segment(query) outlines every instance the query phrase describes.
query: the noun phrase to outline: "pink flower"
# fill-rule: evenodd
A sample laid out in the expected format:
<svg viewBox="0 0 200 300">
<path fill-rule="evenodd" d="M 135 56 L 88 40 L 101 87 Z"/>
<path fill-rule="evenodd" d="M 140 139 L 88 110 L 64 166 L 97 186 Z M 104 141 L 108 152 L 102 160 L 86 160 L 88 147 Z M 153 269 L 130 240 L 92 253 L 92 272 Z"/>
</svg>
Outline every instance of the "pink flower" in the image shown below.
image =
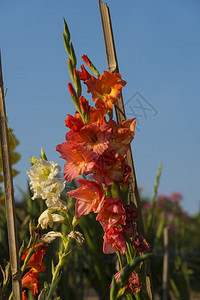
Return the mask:
<svg viewBox="0 0 200 300">
<path fill-rule="evenodd" d="M 126 223 L 126 213 L 124 205 L 121 199 L 119 198 L 105 198 L 105 203 L 104 201 L 103 207 L 97 216 L 97 218 L 96 218 L 101 224 L 104 229 L 105 230 L 109 229 L 111 226 L 118 225 L 125 225 Z"/>
<path fill-rule="evenodd" d="M 73 197 L 77 199 L 75 206 L 75 213 L 78 218 L 82 215 L 86 215 L 93 211 L 93 212 L 98 213 L 103 205 L 103 201 L 105 196 L 105 192 L 102 187 L 99 183 L 94 181 L 83 179 L 77 179 L 77 183 L 78 182 L 80 186 L 78 189 L 71 191 L 67 193 L 68 196 Z"/>
<path fill-rule="evenodd" d="M 182 194 L 178 192 L 172 192 L 170 196 L 171 201 L 176 202 L 180 202 L 183 198 Z"/>
<path fill-rule="evenodd" d="M 66 140 L 69 144 L 73 145 L 77 148 L 79 147 L 83 148 L 86 153 L 91 152 L 91 151 L 99 155 L 98 156 L 98 157 L 108 148 L 111 135 L 111 128 L 107 125 L 104 123 L 92 123 L 81 128 L 79 132 L 77 132 L 69 131 L 66 135 Z"/>
<path fill-rule="evenodd" d="M 106 231 L 103 238 L 104 239 L 103 250 L 104 253 L 107 254 L 116 253 L 114 252 L 119 251 L 123 253 L 123 255 L 126 251 L 126 244 L 124 236 L 123 228 L 118 228 L 117 226 L 113 226 L 106 230 Z"/>
<path fill-rule="evenodd" d="M 138 294 L 140 291 L 142 286 L 141 283 L 140 279 L 137 273 L 133 272 L 132 272 L 127 281 L 127 282 L 123 285 L 127 287 L 125 294 L 129 294 L 133 295 L 134 293 Z M 115 279 L 117 284 L 120 278 L 121 272 L 122 272 L 124 268 L 115 274 Z M 112 285 L 112 283 L 110 287 L 111 289 Z"/>
<path fill-rule="evenodd" d="M 115 181 L 121 181 L 123 177 L 125 170 L 125 159 L 117 158 L 115 157 L 114 153 L 113 153 L 107 149 L 99 158 L 96 163 L 95 166 L 92 171 L 94 175 L 95 180 L 96 180 L 104 184 L 109 185 L 111 184 Z"/>
<path fill-rule="evenodd" d="M 84 151 L 84 149 L 79 147 L 79 148 L 73 145 L 70 145 L 70 143 L 65 142 L 56 146 L 56 151 L 60 152 L 61 154 L 60 158 L 62 158 L 66 160 L 66 162 L 64 168 L 64 177 L 66 181 L 71 181 L 80 175 L 85 174 L 85 175 L 90 174 L 98 158 L 97 154 L 95 152 L 89 151 Z"/>
<path fill-rule="evenodd" d="M 148 243 L 147 242 L 145 239 L 145 238 L 142 237 L 138 235 L 139 236 L 136 236 L 134 241 L 133 242 L 134 248 L 135 246 L 135 251 L 138 252 L 144 253 L 149 252 L 151 252 L 151 245 Z"/>
</svg>

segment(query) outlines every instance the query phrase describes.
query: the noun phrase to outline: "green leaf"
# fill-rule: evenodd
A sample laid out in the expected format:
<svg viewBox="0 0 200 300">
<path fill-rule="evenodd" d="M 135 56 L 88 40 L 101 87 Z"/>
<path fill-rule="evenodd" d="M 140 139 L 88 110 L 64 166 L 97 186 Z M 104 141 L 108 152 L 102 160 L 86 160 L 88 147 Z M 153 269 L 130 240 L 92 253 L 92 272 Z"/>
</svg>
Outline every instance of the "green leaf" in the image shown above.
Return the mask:
<svg viewBox="0 0 200 300">
<path fill-rule="evenodd" d="M 52 262 L 52 277 L 54 275 L 55 269 L 53 259 Z"/>
<path fill-rule="evenodd" d="M 115 279 L 115 276 L 113 276 L 111 289 L 110 290 L 110 300 L 116 300 L 117 295 L 118 291 L 118 287 Z"/>
</svg>

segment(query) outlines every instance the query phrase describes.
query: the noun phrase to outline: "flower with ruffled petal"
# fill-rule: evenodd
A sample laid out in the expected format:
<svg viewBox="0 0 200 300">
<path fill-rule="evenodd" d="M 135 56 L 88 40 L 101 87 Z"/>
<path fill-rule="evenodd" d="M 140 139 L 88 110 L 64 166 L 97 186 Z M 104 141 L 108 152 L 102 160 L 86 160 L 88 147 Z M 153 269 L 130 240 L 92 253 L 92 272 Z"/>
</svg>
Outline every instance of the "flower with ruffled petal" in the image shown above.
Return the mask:
<svg viewBox="0 0 200 300">
<path fill-rule="evenodd" d="M 126 288 L 125 294 L 129 294 L 133 295 L 134 293 L 138 294 L 140 291 L 142 287 L 142 285 L 139 277 L 137 273 L 134 272 L 133 271 L 124 285 Z M 115 279 L 117 284 L 120 278 L 121 272 L 122 272 L 124 268 L 123 268 L 115 274 Z M 110 288 L 112 287 L 112 283 L 111 282 Z"/>
<path fill-rule="evenodd" d="M 126 213 L 124 204 L 120 198 L 105 198 L 105 200 L 103 206 L 103 207 L 99 213 L 96 218 L 100 223 L 104 229 L 105 230 L 109 229 L 112 226 L 121 225 L 125 225 L 126 223 Z"/>
<path fill-rule="evenodd" d="M 116 253 L 114 252 L 119 251 L 125 254 L 126 250 L 126 242 L 124 236 L 124 232 L 122 227 L 113 226 L 106 230 L 103 239 L 104 239 L 103 250 L 104 253 L 107 254 Z"/>
<path fill-rule="evenodd" d="M 45 249 L 49 246 L 46 245 L 46 243 L 40 243 L 34 246 L 34 252 L 31 256 L 26 266 L 26 268 L 31 268 L 37 271 L 38 272 L 43 272 L 47 269 L 42 261 L 43 257 L 46 252 L 44 249 Z M 21 257 L 21 261 L 22 259 L 24 261 L 27 256 L 29 252 L 29 248 Z"/>
<path fill-rule="evenodd" d="M 45 159 L 39 159 L 34 165 L 30 167 L 30 172 L 27 172 L 28 177 L 29 175 L 31 188 L 34 192 L 34 197 L 33 195 L 32 199 L 40 198 L 42 197 L 43 187 L 51 184 L 51 183 L 54 178 L 61 170 L 60 166 L 56 163 L 51 161 L 43 160 Z"/>
<path fill-rule="evenodd" d="M 48 226 L 52 228 L 53 227 L 53 223 L 56 222 L 60 222 L 60 223 L 64 222 L 65 218 L 62 216 L 58 214 L 53 213 L 53 210 L 49 209 L 48 209 L 44 211 L 40 216 L 38 220 L 38 222 L 44 230 L 45 229 L 48 227 Z"/>
<path fill-rule="evenodd" d="M 22 288 L 26 288 L 31 290 L 32 293 L 36 300 L 36 296 L 38 293 L 38 287 L 42 286 L 41 285 L 39 281 L 37 280 L 38 276 L 38 272 L 34 269 L 32 268 L 23 276 L 22 281 Z"/>
<path fill-rule="evenodd" d="M 89 118 L 87 120 L 87 124 L 96 123 L 94 122 L 101 123 L 106 123 L 106 121 L 105 117 L 107 113 L 107 110 L 105 108 L 101 108 L 97 109 L 92 106 L 89 106 Z"/>
<path fill-rule="evenodd" d="M 135 130 L 136 118 L 132 118 L 134 119 L 127 120 L 118 125 L 114 120 L 110 120 L 108 124 L 112 127 L 112 138 L 110 142 L 109 149 L 111 151 L 115 151 L 116 155 L 126 156 L 128 150 L 130 146 L 130 144 L 133 139 L 135 135 Z"/>
<path fill-rule="evenodd" d="M 73 144 L 76 148 L 80 147 L 84 149 L 86 153 L 87 152 L 91 151 L 96 153 L 99 156 L 108 148 L 111 135 L 111 130 L 112 130 L 109 126 L 104 123 L 94 123 L 85 126 L 81 128 L 79 132 L 74 133 L 76 132 L 69 131 L 66 135 L 66 140 L 69 144 Z"/>
<path fill-rule="evenodd" d="M 56 146 L 56 151 L 60 152 L 61 154 L 60 158 L 62 158 L 66 160 L 66 162 L 64 168 L 64 177 L 66 181 L 71 181 L 80 175 L 85 174 L 85 175 L 90 174 L 98 158 L 98 156 L 95 152 L 91 151 L 85 151 L 84 148 L 79 148 L 74 145 L 70 145 L 70 144 L 66 142 Z"/>
<path fill-rule="evenodd" d="M 76 179 L 80 186 L 79 188 L 74 190 L 67 193 L 68 196 L 73 197 L 77 199 L 75 206 L 75 213 L 78 218 L 82 215 L 86 215 L 93 211 L 93 212 L 98 213 L 103 205 L 103 201 L 105 196 L 105 192 L 102 187 L 99 183 L 91 180 L 81 179 Z"/>
<path fill-rule="evenodd" d="M 105 107 L 108 111 L 113 109 L 113 105 L 116 104 L 117 100 L 120 99 L 122 87 L 126 85 L 125 81 L 121 79 L 121 75 L 118 73 L 113 73 L 105 71 L 104 70 L 104 74 L 96 78 L 92 75 L 88 80 L 84 81 L 88 88 L 87 92 L 92 94 L 93 101 L 96 102 L 96 106 L 97 108 L 101 107 Z"/>
<path fill-rule="evenodd" d="M 48 185 L 43 186 L 41 193 L 40 192 L 42 200 L 47 200 L 46 203 L 48 207 L 51 206 L 57 202 L 60 198 L 60 196 L 65 187 L 66 183 L 62 178 L 53 178 L 50 184 Z"/>
<path fill-rule="evenodd" d="M 108 148 L 99 158 L 94 167 L 92 171 L 94 175 L 93 174 L 94 179 L 104 184 L 108 185 L 112 184 L 115 181 L 121 181 L 123 178 L 125 170 L 126 165 L 125 162 L 125 158 L 117 157 L 115 157 L 115 153 L 111 152 Z"/>
<path fill-rule="evenodd" d="M 76 117 L 70 116 L 72 115 L 67 114 L 67 120 L 66 118 L 65 123 L 66 127 L 70 128 L 72 131 L 76 132 L 80 131 L 80 130 L 84 125 L 84 124 L 81 118 L 79 113 L 74 116 Z"/>
</svg>

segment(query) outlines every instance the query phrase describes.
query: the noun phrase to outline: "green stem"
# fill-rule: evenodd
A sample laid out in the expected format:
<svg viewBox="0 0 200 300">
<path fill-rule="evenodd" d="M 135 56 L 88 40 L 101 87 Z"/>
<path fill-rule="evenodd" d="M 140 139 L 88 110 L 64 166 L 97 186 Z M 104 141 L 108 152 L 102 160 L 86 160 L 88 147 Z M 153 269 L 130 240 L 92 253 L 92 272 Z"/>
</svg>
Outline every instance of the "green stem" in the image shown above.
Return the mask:
<svg viewBox="0 0 200 300">
<path fill-rule="evenodd" d="M 13 298 L 13 290 L 10 295 L 8 300 L 14 299 Z"/>
<path fill-rule="evenodd" d="M 30 248 L 28 253 L 24 261 L 24 263 L 22 267 L 21 266 L 21 270 L 22 274 L 23 274 L 26 268 L 28 262 L 30 258 L 34 252 L 34 247 L 33 247 L 31 248 Z"/>
<path fill-rule="evenodd" d="M 118 258 L 119 264 L 120 271 L 123 267 L 123 265 L 121 253 L 118 251 L 116 253 Z"/>
<path fill-rule="evenodd" d="M 62 265 L 61 262 L 62 258 L 60 258 L 58 263 L 55 269 L 55 271 L 53 275 L 52 281 L 50 287 L 49 294 L 48 292 L 47 300 L 50 300 L 51 298 L 51 296 L 55 288 L 55 280 L 56 280 L 59 273 L 60 269 Z"/>
<path fill-rule="evenodd" d="M 136 300 L 140 300 L 141 299 L 138 293 L 137 295 L 136 292 L 134 295 Z"/>
<path fill-rule="evenodd" d="M 59 255 L 59 261 L 56 267 L 55 266 L 55 271 L 54 271 L 51 283 L 49 292 L 48 293 L 47 298 L 44 299 L 46 300 L 50 300 L 53 293 L 57 284 L 59 283 L 57 282 L 56 282 L 58 278 L 59 274 L 59 272 L 64 263 L 63 264 L 63 260 L 66 256 L 68 252 L 69 253 L 68 249 L 69 245 L 69 241 L 65 244 L 65 248 L 62 243 L 61 248 L 62 254 Z M 64 248 L 64 250 L 62 249 Z"/>
</svg>

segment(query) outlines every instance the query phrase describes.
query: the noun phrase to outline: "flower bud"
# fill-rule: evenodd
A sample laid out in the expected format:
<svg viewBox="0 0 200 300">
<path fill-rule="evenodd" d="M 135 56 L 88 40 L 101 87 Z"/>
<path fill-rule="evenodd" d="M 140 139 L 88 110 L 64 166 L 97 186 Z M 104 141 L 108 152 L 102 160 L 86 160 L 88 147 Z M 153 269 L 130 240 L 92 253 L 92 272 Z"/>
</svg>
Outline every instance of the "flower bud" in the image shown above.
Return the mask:
<svg viewBox="0 0 200 300">
<path fill-rule="evenodd" d="M 36 157 L 32 156 L 31 158 L 30 156 L 29 162 L 33 164 L 37 163 L 38 159 Z"/>
<path fill-rule="evenodd" d="M 99 77 L 100 75 L 98 71 L 91 61 L 88 57 L 87 55 L 84 55 L 81 57 L 86 64 L 89 68 L 94 74 L 95 76 Z"/>
<path fill-rule="evenodd" d="M 82 96 L 80 97 L 79 98 L 79 102 L 82 110 L 86 115 L 88 112 L 88 101 L 84 98 L 86 97 Z"/>
<path fill-rule="evenodd" d="M 72 225 L 74 229 L 78 224 L 79 222 L 79 218 L 75 217 L 77 216 L 74 216 L 72 221 Z"/>
</svg>

